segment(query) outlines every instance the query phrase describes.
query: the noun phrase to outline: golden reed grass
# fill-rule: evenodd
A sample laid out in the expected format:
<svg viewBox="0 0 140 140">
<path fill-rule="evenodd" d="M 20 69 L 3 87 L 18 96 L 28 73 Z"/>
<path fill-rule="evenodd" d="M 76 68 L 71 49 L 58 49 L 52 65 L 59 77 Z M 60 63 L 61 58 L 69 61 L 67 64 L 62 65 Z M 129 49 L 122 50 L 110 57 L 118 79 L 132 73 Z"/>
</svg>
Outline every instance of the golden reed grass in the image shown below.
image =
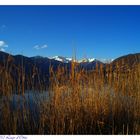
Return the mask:
<svg viewBox="0 0 140 140">
<path fill-rule="evenodd" d="M 45 86 L 39 77 L 37 70 L 33 70 L 27 80 L 23 65 L 18 67 L 17 74 L 17 79 L 14 79 L 11 74 L 11 70 L 12 64 L 8 61 L 0 70 L 0 88 L 1 92 L 4 96 L 4 99 L 0 101 L 0 134 L 140 134 L 140 64 L 136 65 L 134 69 L 127 69 L 123 70 L 121 66 L 122 64 L 117 63 L 115 70 L 113 70 L 113 66 L 109 65 L 105 68 L 103 68 L 103 65 L 97 66 L 95 70 L 91 71 L 87 71 L 79 68 L 77 63 L 74 60 L 71 65 L 71 69 L 68 71 L 67 67 L 59 66 L 55 72 L 52 66 L 50 66 L 50 70 L 49 87 L 46 92 L 48 97 L 42 100 L 37 96 L 35 99 L 35 103 L 33 106 L 30 102 L 24 95 L 25 89 L 24 84 L 25 82 L 29 84 L 27 87 L 32 87 L 31 90 L 37 90 L 42 92 Z M 16 104 L 16 109 L 13 108 L 11 104 L 11 98 L 10 98 L 14 91 L 21 95 L 23 100 L 19 97 L 18 104 Z M 37 76 L 39 83 L 34 85 L 34 75 L 38 75 Z M 19 85 L 15 85 L 16 82 Z M 17 90 L 14 89 L 16 86 Z"/>
</svg>

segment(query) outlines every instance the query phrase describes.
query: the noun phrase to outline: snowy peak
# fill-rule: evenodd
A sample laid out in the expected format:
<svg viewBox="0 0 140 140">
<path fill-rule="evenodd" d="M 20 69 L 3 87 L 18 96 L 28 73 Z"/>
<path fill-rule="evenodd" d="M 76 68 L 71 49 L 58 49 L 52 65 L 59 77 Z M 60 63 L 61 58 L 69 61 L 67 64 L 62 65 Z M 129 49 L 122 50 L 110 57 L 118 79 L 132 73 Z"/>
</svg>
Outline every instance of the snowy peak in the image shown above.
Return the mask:
<svg viewBox="0 0 140 140">
<path fill-rule="evenodd" d="M 72 61 L 72 58 L 65 57 L 59 56 L 55 56 L 50 58 L 51 59 L 65 63 L 68 63 Z"/>
<path fill-rule="evenodd" d="M 110 63 L 114 60 L 112 59 L 102 59 L 88 58 L 82 58 L 84 59 L 76 60 L 75 61 L 75 62 L 80 63 L 90 63 L 94 62 L 99 61 L 103 63 Z M 74 61 L 72 58 L 68 57 L 59 56 L 55 56 L 53 57 L 48 57 L 49 59 L 58 61 L 64 63 L 69 63 L 73 60 Z M 35 56 L 37 57 L 33 57 L 37 59 L 38 58 L 44 58 L 40 56 Z"/>
<path fill-rule="evenodd" d="M 60 56 L 53 56 L 55 57 L 50 57 L 50 59 L 51 59 L 65 63 L 68 63 L 72 61 L 72 58 Z M 80 60 L 77 60 L 77 63 L 89 63 L 95 61 L 95 58 L 90 58 L 86 59 L 88 58 L 84 58 Z"/>
<path fill-rule="evenodd" d="M 80 60 L 77 62 L 82 63 L 89 63 L 95 61 L 95 58 L 90 58 L 86 59 L 88 58 L 84 58 Z"/>
</svg>

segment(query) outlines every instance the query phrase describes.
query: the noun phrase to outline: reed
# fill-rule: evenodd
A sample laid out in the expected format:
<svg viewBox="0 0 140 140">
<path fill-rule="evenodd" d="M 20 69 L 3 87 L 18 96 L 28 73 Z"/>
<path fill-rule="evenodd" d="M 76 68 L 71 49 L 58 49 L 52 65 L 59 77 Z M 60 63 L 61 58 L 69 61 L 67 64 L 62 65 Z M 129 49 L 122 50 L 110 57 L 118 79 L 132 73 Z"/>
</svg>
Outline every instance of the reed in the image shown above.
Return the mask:
<svg viewBox="0 0 140 140">
<path fill-rule="evenodd" d="M 2 98 L 0 102 L 0 134 L 140 134 L 140 65 L 136 65 L 133 69 L 122 69 L 123 61 L 115 66 L 115 71 L 114 66 L 110 65 L 104 68 L 102 65 L 96 67 L 96 69 L 92 71 L 87 71 L 79 67 L 79 65 L 76 61 L 72 61 L 70 70 L 65 67 L 59 66 L 56 71 L 53 70 L 53 66 L 50 66 L 49 88 L 46 90 L 46 86 L 43 80 L 41 82 L 39 71 L 35 66 L 28 79 L 25 73 L 24 66 L 17 68 L 17 79 L 12 78 L 11 70 L 13 66 L 11 61 L 7 61 L 7 62 L 0 70 L 0 86 L 1 94 L 6 98 Z M 48 94 L 48 98 L 40 99 L 35 93 L 34 98 L 34 107 L 28 98 L 24 95 L 26 88 L 32 90 L 41 92 L 45 90 Z M 18 98 L 14 109 L 11 100 L 11 95 L 16 90 Z M 35 76 L 36 76 L 38 83 L 35 82 Z M 49 78 L 44 76 L 44 80 L 47 78 Z M 29 83 L 26 87 L 24 86 Z"/>
</svg>

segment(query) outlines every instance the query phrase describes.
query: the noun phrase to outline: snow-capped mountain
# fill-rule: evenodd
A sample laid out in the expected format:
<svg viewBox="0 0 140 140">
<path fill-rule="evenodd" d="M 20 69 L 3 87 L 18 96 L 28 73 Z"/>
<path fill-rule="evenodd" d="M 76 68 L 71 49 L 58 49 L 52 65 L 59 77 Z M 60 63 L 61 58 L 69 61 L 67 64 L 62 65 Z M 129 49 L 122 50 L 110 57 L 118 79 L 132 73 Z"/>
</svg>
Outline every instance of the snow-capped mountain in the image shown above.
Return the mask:
<svg viewBox="0 0 140 140">
<path fill-rule="evenodd" d="M 72 61 L 72 58 L 60 56 L 55 56 L 53 57 L 49 57 L 49 59 L 51 59 L 65 63 L 68 63 Z M 88 62 L 89 63 L 94 61 L 96 59 L 94 58 L 90 58 L 86 59 L 88 58 L 84 58 L 80 60 L 77 60 L 78 63 L 84 63 Z"/>
<path fill-rule="evenodd" d="M 78 61 L 80 63 L 89 63 L 95 61 L 95 58 L 84 58 Z"/>
<path fill-rule="evenodd" d="M 72 58 L 65 57 L 61 56 L 56 56 L 48 58 L 51 59 L 65 63 L 68 63 L 72 61 Z"/>
</svg>

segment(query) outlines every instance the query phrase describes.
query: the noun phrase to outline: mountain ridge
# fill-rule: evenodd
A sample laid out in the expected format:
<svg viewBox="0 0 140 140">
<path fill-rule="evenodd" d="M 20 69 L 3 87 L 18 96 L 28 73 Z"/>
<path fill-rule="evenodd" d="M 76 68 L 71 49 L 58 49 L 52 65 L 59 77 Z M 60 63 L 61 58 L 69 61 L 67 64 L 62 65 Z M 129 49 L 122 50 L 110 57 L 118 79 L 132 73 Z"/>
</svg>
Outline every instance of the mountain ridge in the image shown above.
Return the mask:
<svg viewBox="0 0 140 140">
<path fill-rule="evenodd" d="M 74 59 L 70 57 L 58 56 L 48 57 L 44 57 L 39 55 L 30 57 L 24 55 L 18 54 L 14 55 L 6 52 L 0 51 L 0 60 L 4 59 L 4 57 L 7 58 L 9 56 L 17 58 L 22 58 L 20 57 L 33 60 L 40 60 L 42 59 L 50 61 L 56 61 L 62 63 L 71 63 L 73 60 L 78 63 L 91 63 L 95 61 L 96 61 L 106 64 L 106 63 L 110 63 L 114 64 L 119 61 L 128 61 L 126 62 L 130 61 L 131 63 L 135 62 L 133 61 L 140 62 L 140 53 L 129 54 L 121 56 L 115 59 L 103 59 L 99 60 L 101 59 L 91 58 L 85 58 L 78 60 L 74 60 Z"/>
<path fill-rule="evenodd" d="M 42 81 L 46 84 L 43 84 L 49 86 L 50 82 L 49 83 L 50 72 L 50 68 L 52 69 L 54 73 L 58 70 L 59 67 L 64 67 L 68 74 L 71 70 L 72 66 L 72 61 L 66 63 L 45 57 L 35 56 L 36 57 L 28 57 L 21 55 L 13 55 L 3 52 L 0 51 L 0 76 L 1 74 L 6 72 L 14 79 L 20 79 L 21 81 L 15 81 L 17 82 L 16 85 L 17 85 L 19 84 L 17 83 L 22 81 L 22 75 L 25 75 L 25 87 L 30 89 L 34 83 L 34 87 L 40 83 L 41 84 L 39 81 Z M 95 61 L 89 62 L 88 60 L 79 63 L 75 61 L 73 62 L 77 64 L 77 70 L 82 69 L 82 70 L 86 70 L 88 73 L 93 72 L 95 71 L 97 67 L 102 69 L 103 70 L 105 75 L 109 72 L 116 71 L 116 72 L 121 70 L 123 72 L 127 72 L 127 70 L 129 70 L 133 69 L 138 66 L 139 63 L 140 65 L 140 53 L 136 53 L 138 54 L 130 54 L 123 56 L 119 57 L 111 62 L 112 63 L 104 63 L 96 59 L 93 60 Z M 33 80 L 35 82 L 31 84 L 30 82 L 33 77 Z M 111 71 L 110 70 L 110 68 L 112 68 Z M 119 66 L 119 70 L 118 68 Z"/>
</svg>

